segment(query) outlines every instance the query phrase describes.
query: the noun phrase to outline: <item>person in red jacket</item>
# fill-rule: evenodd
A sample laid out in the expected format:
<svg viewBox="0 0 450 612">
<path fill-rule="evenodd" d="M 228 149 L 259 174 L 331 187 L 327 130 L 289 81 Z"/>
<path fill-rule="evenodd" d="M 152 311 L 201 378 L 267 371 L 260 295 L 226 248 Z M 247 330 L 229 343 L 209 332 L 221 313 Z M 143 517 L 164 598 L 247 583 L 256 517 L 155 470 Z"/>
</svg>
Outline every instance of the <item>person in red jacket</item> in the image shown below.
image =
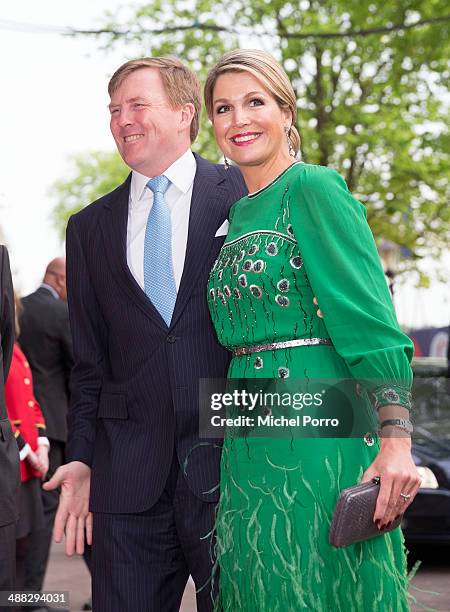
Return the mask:
<svg viewBox="0 0 450 612">
<path fill-rule="evenodd" d="M 14 346 L 12 360 L 8 378 L 5 387 L 5 401 L 9 418 L 19 447 L 21 474 L 21 484 L 19 500 L 19 519 L 16 532 L 16 590 L 22 590 L 24 582 L 24 565 L 29 545 L 30 533 L 43 527 L 43 509 L 40 491 L 41 479 L 45 477 L 48 469 L 48 460 L 49 442 L 46 436 L 45 422 L 39 405 L 34 396 L 31 371 L 26 358 L 17 343 Z M 20 300 L 15 294 L 16 314 L 16 338 L 19 334 L 18 315 L 20 311 Z"/>
</svg>

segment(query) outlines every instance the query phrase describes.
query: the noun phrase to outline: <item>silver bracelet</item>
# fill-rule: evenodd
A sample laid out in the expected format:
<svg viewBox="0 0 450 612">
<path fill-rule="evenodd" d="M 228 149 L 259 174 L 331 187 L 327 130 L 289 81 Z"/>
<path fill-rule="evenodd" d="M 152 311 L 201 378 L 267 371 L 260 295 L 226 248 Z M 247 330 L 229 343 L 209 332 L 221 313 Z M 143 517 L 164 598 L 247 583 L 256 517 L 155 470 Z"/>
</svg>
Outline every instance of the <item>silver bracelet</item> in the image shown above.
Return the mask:
<svg viewBox="0 0 450 612">
<path fill-rule="evenodd" d="M 393 426 L 398 428 L 402 430 L 411 435 L 413 431 L 413 426 L 410 420 L 399 418 L 395 419 L 387 419 L 381 422 L 379 429 L 381 431 L 382 428 L 388 426 Z"/>
</svg>

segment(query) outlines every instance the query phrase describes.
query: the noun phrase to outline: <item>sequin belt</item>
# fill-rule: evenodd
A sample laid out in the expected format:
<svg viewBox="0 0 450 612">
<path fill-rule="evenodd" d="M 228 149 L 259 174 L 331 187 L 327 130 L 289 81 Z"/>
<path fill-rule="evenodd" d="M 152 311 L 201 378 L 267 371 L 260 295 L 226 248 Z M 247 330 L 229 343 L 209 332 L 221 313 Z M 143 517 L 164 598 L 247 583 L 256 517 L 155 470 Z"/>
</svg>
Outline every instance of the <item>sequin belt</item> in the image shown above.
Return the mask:
<svg viewBox="0 0 450 612">
<path fill-rule="evenodd" d="M 327 338 L 306 338 L 304 339 L 296 339 L 271 343 L 269 344 L 257 346 L 241 347 L 233 350 L 233 356 L 239 356 L 262 352 L 302 346 L 311 346 L 332 345 L 331 339 Z"/>
</svg>

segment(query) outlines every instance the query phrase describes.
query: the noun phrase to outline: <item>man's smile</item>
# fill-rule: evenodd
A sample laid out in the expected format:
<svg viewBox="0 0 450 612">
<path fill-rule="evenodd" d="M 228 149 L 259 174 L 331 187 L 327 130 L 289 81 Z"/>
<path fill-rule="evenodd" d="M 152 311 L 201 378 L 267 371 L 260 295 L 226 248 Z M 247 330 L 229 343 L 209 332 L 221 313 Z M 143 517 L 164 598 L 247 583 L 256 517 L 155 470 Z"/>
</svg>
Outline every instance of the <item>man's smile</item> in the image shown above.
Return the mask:
<svg viewBox="0 0 450 612">
<path fill-rule="evenodd" d="M 132 134 L 134 135 L 125 136 L 124 138 L 124 142 L 127 143 L 136 141 L 144 137 L 144 135 L 142 134 Z"/>
</svg>

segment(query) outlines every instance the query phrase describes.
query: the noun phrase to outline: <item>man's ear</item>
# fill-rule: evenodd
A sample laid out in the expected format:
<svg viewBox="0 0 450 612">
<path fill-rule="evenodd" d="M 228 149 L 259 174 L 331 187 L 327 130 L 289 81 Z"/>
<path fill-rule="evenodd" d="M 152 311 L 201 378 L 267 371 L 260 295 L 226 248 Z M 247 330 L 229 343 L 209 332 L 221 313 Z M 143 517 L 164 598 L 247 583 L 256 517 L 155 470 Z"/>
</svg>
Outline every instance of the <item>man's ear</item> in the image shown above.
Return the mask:
<svg viewBox="0 0 450 612">
<path fill-rule="evenodd" d="M 195 113 L 195 106 L 191 103 L 185 103 L 181 108 L 181 117 L 180 128 L 183 129 L 190 126 L 194 117 Z"/>
<path fill-rule="evenodd" d="M 57 291 L 59 295 L 64 289 L 66 280 L 61 276 L 59 274 L 56 278 L 58 289 Z"/>
</svg>

